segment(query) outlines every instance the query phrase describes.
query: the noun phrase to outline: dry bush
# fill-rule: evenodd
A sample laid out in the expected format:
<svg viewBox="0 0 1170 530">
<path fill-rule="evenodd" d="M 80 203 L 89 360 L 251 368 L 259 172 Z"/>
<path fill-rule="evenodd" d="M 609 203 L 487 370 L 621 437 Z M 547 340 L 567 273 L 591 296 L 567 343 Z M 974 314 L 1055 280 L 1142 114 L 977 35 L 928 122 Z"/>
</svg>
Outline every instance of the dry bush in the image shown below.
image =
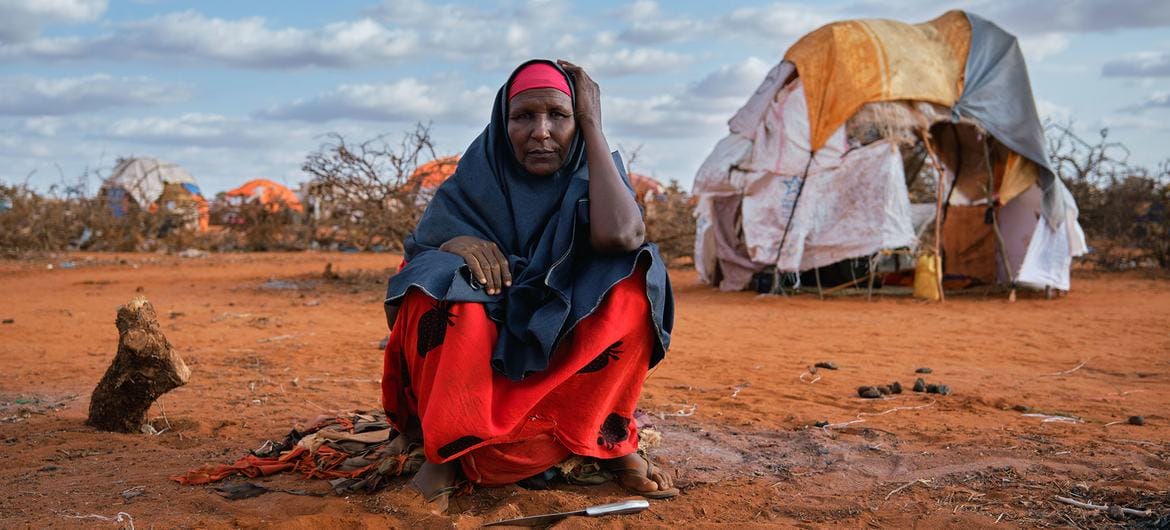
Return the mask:
<svg viewBox="0 0 1170 530">
<path fill-rule="evenodd" d="M 409 183 L 409 179 L 419 164 L 436 158 L 428 126 L 419 123 L 413 131 L 406 133 L 396 146 L 389 143 L 384 135 L 356 144 L 348 143 L 342 135 L 335 133 L 328 134 L 329 140 L 316 151 L 308 155 L 302 165 L 302 170 L 310 175 L 309 190 L 310 228 L 319 244 L 327 248 L 353 247 L 364 250 L 384 248 L 401 249 L 403 240 L 415 227 L 425 207 L 425 198 L 417 187 Z"/>
<path fill-rule="evenodd" d="M 1154 264 L 1165 269 L 1170 269 L 1170 160 L 1153 170 L 1128 163 L 1129 151 L 1122 144 L 1108 140 L 1108 129 L 1102 129 L 1094 142 L 1083 140 L 1074 133 L 1071 125 L 1048 123 L 1046 129 L 1050 158 L 1058 177 L 1064 180 L 1076 200 L 1080 213 L 1079 220 L 1095 249 L 1086 259 L 1108 271 Z"/>
<path fill-rule="evenodd" d="M 52 251 L 65 249 L 83 234 L 83 220 L 79 218 L 78 209 L 86 199 L 77 197 L 42 196 L 25 184 L 9 185 L 0 183 L 0 248 L 9 253 L 28 251 Z"/>
<path fill-rule="evenodd" d="M 249 251 L 302 250 L 310 248 L 313 243 L 311 227 L 307 223 L 306 215 L 289 208 L 283 201 L 279 200 L 265 204 L 255 200 L 238 203 L 231 203 L 222 196 L 217 198 L 212 208 L 213 223 L 220 227 L 221 231 L 211 246 L 218 250 L 245 250 Z"/>
<path fill-rule="evenodd" d="M 694 203 L 690 195 L 683 191 L 676 180 L 672 180 L 663 195 L 645 204 L 646 240 L 657 244 L 666 263 L 670 264 L 682 259 L 693 260 L 696 228 L 696 220 L 694 214 Z"/>
</svg>

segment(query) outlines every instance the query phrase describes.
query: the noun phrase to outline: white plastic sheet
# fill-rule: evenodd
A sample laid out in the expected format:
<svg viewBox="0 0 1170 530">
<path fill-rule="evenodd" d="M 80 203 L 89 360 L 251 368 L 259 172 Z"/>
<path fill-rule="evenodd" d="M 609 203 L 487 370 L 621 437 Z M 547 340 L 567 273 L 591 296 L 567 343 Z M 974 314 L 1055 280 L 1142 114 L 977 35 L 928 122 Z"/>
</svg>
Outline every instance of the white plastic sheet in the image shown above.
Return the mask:
<svg viewBox="0 0 1170 530">
<path fill-rule="evenodd" d="M 838 168 L 809 174 L 797 204 L 787 238 L 776 261 L 777 268 L 784 271 L 800 271 L 828 265 L 846 259 L 870 255 L 881 249 L 916 245 L 917 238 L 913 230 L 909 197 L 905 182 L 901 155 L 894 145 L 882 141 L 849 152 Z M 745 233 L 751 220 L 745 218 Z"/>
<path fill-rule="evenodd" d="M 1070 289 L 1070 271 L 1072 258 L 1084 254 L 1087 250 L 1083 231 L 1077 220 L 1079 213 L 1070 191 L 1057 179 L 1065 206 L 1065 222 L 1054 228 L 1051 224 L 1044 222 L 1037 223 L 1017 279 L 1019 283 L 1033 287 L 1052 287 L 1066 291 Z"/>
</svg>

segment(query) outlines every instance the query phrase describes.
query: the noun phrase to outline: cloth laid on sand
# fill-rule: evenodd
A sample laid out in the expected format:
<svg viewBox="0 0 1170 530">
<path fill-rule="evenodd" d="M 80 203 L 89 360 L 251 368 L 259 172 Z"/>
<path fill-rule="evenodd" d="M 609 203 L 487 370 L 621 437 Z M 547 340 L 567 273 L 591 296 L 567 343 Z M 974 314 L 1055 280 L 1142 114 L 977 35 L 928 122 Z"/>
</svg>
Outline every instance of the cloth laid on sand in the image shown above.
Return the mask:
<svg viewBox="0 0 1170 530">
<path fill-rule="evenodd" d="M 555 351 L 548 369 L 517 382 L 493 370 L 488 359 L 500 332 L 482 304 L 440 302 L 415 289 L 407 294 L 397 318 L 385 354 L 382 400 L 389 420 L 402 429 L 416 419 L 422 426 L 426 459 L 440 464 L 458 459 L 468 480 L 486 486 L 509 484 L 542 473 L 573 455 L 610 459 L 635 452 L 639 438 L 634 412 L 655 346 L 655 331 L 652 325 L 642 269 L 613 287 L 595 311 L 583 320 Z"/>
<path fill-rule="evenodd" d="M 171 478 L 181 484 L 198 485 L 213 483 L 235 475 L 256 478 L 293 470 L 309 478 L 330 479 L 333 490 L 339 494 L 358 491 L 374 492 L 385 486 L 391 477 L 413 473 L 421 466 L 423 459 L 421 447 L 402 453 L 401 443 L 395 444 L 395 433 L 381 412 L 359 412 L 344 416 L 319 418 L 303 431 L 293 430 L 280 442 L 269 440 L 258 449 L 230 464 L 208 464 Z"/>
</svg>

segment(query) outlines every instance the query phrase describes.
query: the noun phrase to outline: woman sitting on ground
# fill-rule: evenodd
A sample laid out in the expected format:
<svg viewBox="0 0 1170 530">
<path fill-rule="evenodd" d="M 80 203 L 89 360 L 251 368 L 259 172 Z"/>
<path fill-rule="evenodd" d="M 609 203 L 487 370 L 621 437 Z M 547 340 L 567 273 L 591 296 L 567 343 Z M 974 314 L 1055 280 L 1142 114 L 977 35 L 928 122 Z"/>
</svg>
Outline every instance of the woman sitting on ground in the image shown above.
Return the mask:
<svg viewBox="0 0 1170 530">
<path fill-rule="evenodd" d="M 657 499 L 676 495 L 669 476 L 638 452 L 638 427 L 632 416 L 648 370 L 665 356 L 673 321 L 673 300 L 666 271 L 655 245 L 644 242 L 645 227 L 619 158 L 611 153 L 602 130 L 599 87 L 581 68 L 569 63 L 538 60 L 521 64 L 497 94 L 489 125 L 465 152 L 455 173 L 440 187 L 414 232 L 405 241 L 405 267 L 390 280 L 385 304 L 391 334 L 385 354 L 382 400 L 389 419 L 410 441 L 423 444 L 426 460 L 413 482 L 428 501 L 446 501 L 460 470 L 473 483 L 490 486 L 508 484 L 539 475 L 573 455 L 594 458 L 629 490 Z"/>
</svg>

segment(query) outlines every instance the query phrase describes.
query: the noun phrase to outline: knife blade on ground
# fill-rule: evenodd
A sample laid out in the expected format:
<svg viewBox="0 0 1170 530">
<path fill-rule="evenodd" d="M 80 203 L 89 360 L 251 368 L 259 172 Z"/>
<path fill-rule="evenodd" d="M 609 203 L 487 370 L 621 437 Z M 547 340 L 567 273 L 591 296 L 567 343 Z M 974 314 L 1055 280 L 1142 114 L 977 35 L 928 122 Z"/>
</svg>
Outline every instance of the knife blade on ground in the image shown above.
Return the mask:
<svg viewBox="0 0 1170 530">
<path fill-rule="evenodd" d="M 606 515 L 630 514 L 637 513 L 649 507 L 649 502 L 644 499 L 632 499 L 618 502 L 589 507 L 575 511 L 545 514 L 504 520 L 489 523 L 483 526 L 501 526 L 505 525 L 518 526 L 538 526 L 550 524 L 570 516 L 581 516 L 596 517 Z"/>
</svg>

